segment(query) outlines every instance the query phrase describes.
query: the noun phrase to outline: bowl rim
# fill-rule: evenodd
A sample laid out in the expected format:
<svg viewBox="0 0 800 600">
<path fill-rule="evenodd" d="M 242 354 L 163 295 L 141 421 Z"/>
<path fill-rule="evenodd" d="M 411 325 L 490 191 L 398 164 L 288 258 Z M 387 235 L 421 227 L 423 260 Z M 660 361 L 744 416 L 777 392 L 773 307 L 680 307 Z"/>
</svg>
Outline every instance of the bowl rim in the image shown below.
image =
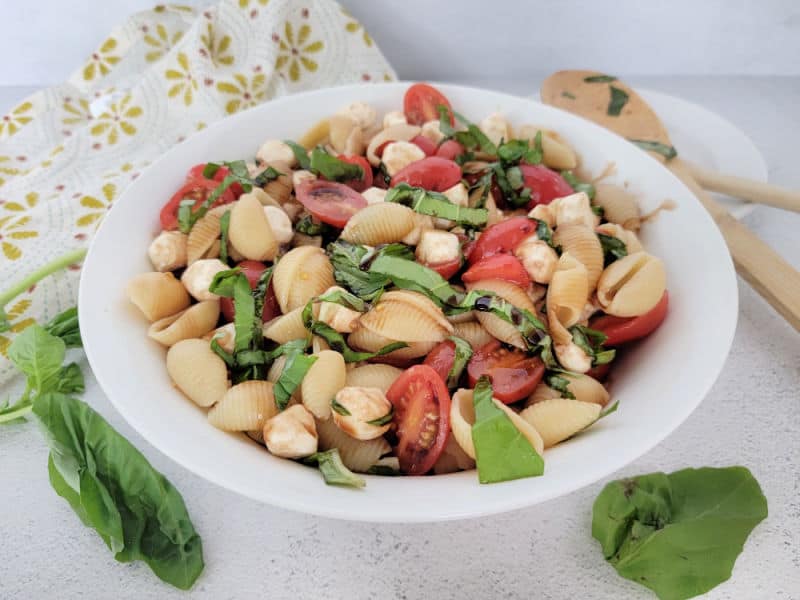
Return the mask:
<svg viewBox="0 0 800 600">
<path fill-rule="evenodd" d="M 159 452 L 193 473 L 219 486 L 255 500 L 293 511 L 312 514 L 323 517 L 354 521 L 374 522 L 417 523 L 459 520 L 518 510 L 565 495 L 606 478 L 648 452 L 676 430 L 702 402 L 721 373 L 731 348 L 738 318 L 738 290 L 732 261 L 729 254 L 720 269 L 726 270 L 728 287 L 735 291 L 727 305 L 721 308 L 725 324 L 717 344 L 725 350 L 716 354 L 714 364 L 704 365 L 706 373 L 694 390 L 696 400 L 674 415 L 672 426 L 663 428 L 616 462 L 603 463 L 603 467 L 590 470 L 553 490 L 530 498 L 523 494 L 506 494 L 502 501 L 495 501 L 486 506 L 459 511 L 428 513 L 407 512 L 398 514 L 360 513 L 343 508 L 340 502 L 327 503 L 311 498 L 286 500 L 280 493 L 258 494 L 253 488 L 233 483 L 220 476 L 218 470 L 173 456 L 147 427 L 140 428 L 138 420 L 125 402 L 121 402 L 111 394 L 111 374 L 94 368 L 99 362 L 99 355 L 89 328 L 89 292 L 84 284 L 101 256 L 102 232 L 110 220 L 106 218 L 91 241 L 81 274 L 78 295 L 79 322 L 87 359 L 101 388 L 114 407 L 137 433 Z M 324 97 L 333 91 L 351 91 L 355 100 L 359 91 L 376 85 L 401 90 L 416 82 L 412 81 L 348 84 L 286 95 L 221 119 L 161 154 L 143 171 L 137 181 L 148 177 L 149 172 L 157 170 L 160 163 L 165 162 L 199 140 L 212 137 L 237 122 L 252 119 L 254 114 L 276 105 L 288 105 L 298 97 Z M 570 119 L 581 122 L 581 127 L 602 136 L 612 136 L 624 141 L 620 136 L 584 118 L 524 97 L 478 87 L 441 82 L 431 82 L 442 90 L 452 89 L 467 93 L 490 94 L 500 99 L 529 102 L 550 111 L 562 113 Z M 657 160 L 631 145 L 632 149 L 640 153 L 657 168 L 662 169 L 676 187 L 684 189 L 686 197 L 699 206 L 699 202 L 682 181 Z M 137 182 L 132 182 L 116 200 L 109 213 L 122 203 L 129 201 Z M 725 241 L 710 216 L 703 210 L 706 220 L 711 224 L 710 233 L 724 247 Z M 364 475 L 368 482 L 378 476 Z"/>
</svg>

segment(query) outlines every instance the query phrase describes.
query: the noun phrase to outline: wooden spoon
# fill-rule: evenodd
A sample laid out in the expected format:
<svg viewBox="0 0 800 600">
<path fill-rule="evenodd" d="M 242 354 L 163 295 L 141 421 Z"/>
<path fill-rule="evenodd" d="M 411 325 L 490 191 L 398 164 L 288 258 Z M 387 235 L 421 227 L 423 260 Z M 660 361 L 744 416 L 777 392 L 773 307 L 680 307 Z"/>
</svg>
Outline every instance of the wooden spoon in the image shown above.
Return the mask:
<svg viewBox="0 0 800 600">
<path fill-rule="evenodd" d="M 543 102 L 569 111 L 600 124 L 632 141 L 645 149 L 671 169 L 695 195 L 715 220 L 727 244 L 738 273 L 796 329 L 800 332 L 800 274 L 767 245 L 727 212 L 724 208 L 702 189 L 684 163 L 678 158 L 665 127 L 655 113 L 633 89 L 615 78 L 592 71 L 562 71 L 549 76 L 542 85 L 541 96 Z"/>
<path fill-rule="evenodd" d="M 550 76 L 542 85 L 541 96 L 543 102 L 581 115 L 594 121 L 637 143 L 661 160 L 672 159 L 676 154 L 666 130 L 658 117 L 636 92 L 613 77 L 590 71 L 560 71 Z M 793 211 L 800 212 L 800 193 L 770 184 L 724 174 L 684 161 L 684 167 L 703 188 L 756 203 Z"/>
</svg>

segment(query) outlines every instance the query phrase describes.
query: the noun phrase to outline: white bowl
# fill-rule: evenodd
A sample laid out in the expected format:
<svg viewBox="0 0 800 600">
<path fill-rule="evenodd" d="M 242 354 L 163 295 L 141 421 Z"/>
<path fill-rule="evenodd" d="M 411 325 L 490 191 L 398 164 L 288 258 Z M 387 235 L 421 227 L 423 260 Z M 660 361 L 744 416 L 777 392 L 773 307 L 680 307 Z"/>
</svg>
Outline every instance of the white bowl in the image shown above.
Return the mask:
<svg viewBox="0 0 800 600">
<path fill-rule="evenodd" d="M 188 169 L 195 163 L 251 157 L 266 138 L 297 138 L 313 123 L 354 100 L 366 101 L 381 111 L 400 109 L 407 83 L 339 87 L 285 97 L 225 119 L 169 151 L 135 180 L 115 204 L 96 235 L 83 268 L 79 298 L 81 331 L 88 359 L 102 388 L 126 420 L 152 445 L 198 475 L 245 496 L 294 510 L 343 519 L 390 522 L 423 522 L 472 517 L 516 509 L 554 498 L 606 477 L 655 446 L 687 418 L 711 387 L 721 370 L 732 341 L 737 317 L 737 286 L 729 254 L 714 223 L 691 193 L 662 165 L 617 135 L 565 112 L 524 99 L 490 91 L 451 85 L 439 86 L 457 110 L 475 121 L 494 111 L 502 111 L 513 124 L 534 123 L 559 131 L 581 155 L 584 166 L 598 174 L 613 160 L 618 170 L 613 180 L 628 183 L 648 211 L 669 198 L 678 204 L 677 210 L 665 212 L 643 228 L 642 237 L 647 249 L 666 263 L 671 311 L 664 325 L 624 359 L 614 372 L 612 393 L 620 403 L 619 410 L 583 434 L 547 452 L 545 476 L 481 486 L 475 472 L 426 477 L 369 477 L 363 490 L 326 486 L 317 470 L 274 457 L 245 436 L 224 433 L 207 424 L 205 413 L 180 394 L 171 384 L 165 369 L 164 350 L 146 337 L 146 322 L 124 296 L 125 283 L 134 275 L 151 269 L 145 251 L 159 228 L 158 210 L 181 184 Z"/>
</svg>

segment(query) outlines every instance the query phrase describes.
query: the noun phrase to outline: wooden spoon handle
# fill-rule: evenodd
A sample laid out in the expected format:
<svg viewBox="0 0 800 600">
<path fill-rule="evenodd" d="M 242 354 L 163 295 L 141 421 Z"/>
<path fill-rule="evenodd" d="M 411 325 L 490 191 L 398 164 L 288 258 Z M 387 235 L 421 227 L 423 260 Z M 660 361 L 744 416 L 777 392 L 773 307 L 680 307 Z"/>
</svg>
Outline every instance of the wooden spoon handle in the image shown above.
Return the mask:
<svg viewBox="0 0 800 600">
<path fill-rule="evenodd" d="M 682 161 L 676 159 L 667 163 L 675 174 L 687 185 L 714 218 L 726 242 L 738 273 L 779 313 L 797 330 L 800 331 L 800 273 L 791 266 L 770 247 L 737 220 L 703 190 Z"/>
<path fill-rule="evenodd" d="M 800 212 L 800 192 L 780 187 L 775 185 L 720 173 L 691 163 L 682 162 L 693 179 L 705 189 L 756 203 L 793 211 Z"/>
</svg>

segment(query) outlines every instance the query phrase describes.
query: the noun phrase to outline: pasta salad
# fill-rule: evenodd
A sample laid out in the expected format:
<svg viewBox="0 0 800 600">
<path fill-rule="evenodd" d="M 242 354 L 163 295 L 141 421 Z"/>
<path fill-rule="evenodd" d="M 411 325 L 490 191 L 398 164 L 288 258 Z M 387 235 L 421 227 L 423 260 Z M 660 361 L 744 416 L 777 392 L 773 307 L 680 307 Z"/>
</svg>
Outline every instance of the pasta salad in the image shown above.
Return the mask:
<svg viewBox="0 0 800 600">
<path fill-rule="evenodd" d="M 667 314 L 666 274 L 661 261 L 645 251 L 636 233 L 643 222 L 637 199 L 624 188 L 580 177 L 578 154 L 557 133 L 536 125 L 513 125 L 497 112 L 475 124 L 453 110 L 447 98 L 433 86 L 417 82 L 406 91 L 402 109 L 379 116 L 372 106 L 357 101 L 318 123 L 296 141 L 267 139 L 251 160 L 196 165 L 160 213 L 161 232 L 147 250 L 154 270 L 134 277 L 126 294 L 150 323 L 147 336 L 166 348 L 166 370 L 179 391 L 207 412 L 209 424 L 229 432 L 244 432 L 274 455 L 318 466 L 327 483 L 361 487 L 365 482 L 357 473 L 388 475 L 441 474 L 476 468 L 482 484 L 544 474 L 545 451 L 581 432 L 616 408 L 604 384 L 619 350 L 656 330 Z"/>
</svg>

